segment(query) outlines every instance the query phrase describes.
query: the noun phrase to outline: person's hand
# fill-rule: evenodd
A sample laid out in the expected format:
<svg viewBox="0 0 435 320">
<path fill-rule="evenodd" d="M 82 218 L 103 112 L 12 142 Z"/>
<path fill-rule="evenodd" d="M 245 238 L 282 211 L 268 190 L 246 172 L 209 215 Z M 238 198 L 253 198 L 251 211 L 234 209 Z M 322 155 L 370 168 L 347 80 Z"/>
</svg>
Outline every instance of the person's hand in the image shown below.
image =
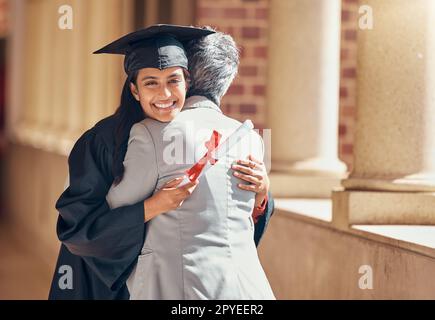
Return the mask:
<svg viewBox="0 0 435 320">
<path fill-rule="evenodd" d="M 232 165 L 232 169 L 234 170 L 234 175 L 242 180 L 249 182 L 251 184 L 238 184 L 238 188 L 245 190 L 252 191 L 256 193 L 255 202 L 256 207 L 261 205 L 267 194 L 269 190 L 270 182 L 268 177 L 266 168 L 263 162 L 254 158 L 252 155 L 249 155 L 247 160 L 237 160 L 236 164 Z"/>
<path fill-rule="evenodd" d="M 198 180 L 189 183 L 183 186 L 176 188 L 182 181 L 184 177 L 178 177 L 166 183 L 163 188 L 156 192 L 149 198 L 144 201 L 145 221 L 146 222 L 158 215 L 175 209 L 181 206 L 185 199 L 189 197 L 192 193 L 198 184 Z"/>
</svg>

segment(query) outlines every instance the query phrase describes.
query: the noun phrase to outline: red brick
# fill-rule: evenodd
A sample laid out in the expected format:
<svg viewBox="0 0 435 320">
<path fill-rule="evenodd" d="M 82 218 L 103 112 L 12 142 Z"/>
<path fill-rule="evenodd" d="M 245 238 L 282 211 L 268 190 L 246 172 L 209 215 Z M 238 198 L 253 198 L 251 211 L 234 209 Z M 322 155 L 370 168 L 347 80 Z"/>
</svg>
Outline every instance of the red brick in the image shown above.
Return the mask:
<svg viewBox="0 0 435 320">
<path fill-rule="evenodd" d="M 233 108 L 233 105 L 232 105 L 228 103 L 222 103 L 220 107 L 223 113 L 226 114 L 230 113 Z"/>
<path fill-rule="evenodd" d="M 241 32 L 243 38 L 250 39 L 256 39 L 260 38 L 261 31 L 259 27 L 242 27 Z"/>
<path fill-rule="evenodd" d="M 230 87 L 228 91 L 228 94 L 233 95 L 240 95 L 244 93 L 244 87 L 241 85 L 234 85 L 230 86 Z"/>
<path fill-rule="evenodd" d="M 263 58 L 267 59 L 268 54 L 268 50 L 266 46 L 259 46 L 254 48 L 253 53 L 254 57 L 259 58 Z"/>
<path fill-rule="evenodd" d="M 224 17 L 230 19 L 230 18 L 241 19 L 246 18 L 247 14 L 247 10 L 244 8 L 228 8 L 224 9 Z"/>
<path fill-rule="evenodd" d="M 253 88 L 253 94 L 257 96 L 264 96 L 266 93 L 266 87 L 263 85 L 254 85 Z"/>
<path fill-rule="evenodd" d="M 356 69 L 354 68 L 344 68 L 342 71 L 342 76 L 345 78 L 356 78 Z"/>
<path fill-rule="evenodd" d="M 243 114 L 255 114 L 257 111 L 256 105 L 254 104 L 241 104 L 240 107 L 240 113 Z"/>
<path fill-rule="evenodd" d="M 255 11 L 255 18 L 260 19 L 267 19 L 268 17 L 268 9 L 266 8 L 257 8 Z"/>
<path fill-rule="evenodd" d="M 258 73 L 257 67 L 255 66 L 242 66 L 244 67 L 240 67 L 239 72 L 241 76 L 256 76 Z"/>
<path fill-rule="evenodd" d="M 341 52 L 340 56 L 342 62 L 343 61 L 347 59 L 348 59 L 349 55 L 349 50 L 345 48 L 343 48 L 342 47 Z"/>
<path fill-rule="evenodd" d="M 344 33 L 344 38 L 347 40 L 356 40 L 357 38 L 357 31 L 355 30 L 345 30 Z"/>
<path fill-rule="evenodd" d="M 345 117 L 354 118 L 356 113 L 356 111 L 355 107 L 349 106 L 345 107 L 342 107 L 341 110 L 341 114 Z"/>
<path fill-rule="evenodd" d="M 346 134 L 347 130 L 347 129 L 346 125 L 342 124 L 340 124 L 339 127 L 339 136 L 344 136 Z"/>
<path fill-rule="evenodd" d="M 341 146 L 341 150 L 343 154 L 348 154 L 346 155 L 353 154 L 353 145 L 351 144 L 342 144 Z"/>
<path fill-rule="evenodd" d="M 348 91 L 346 87 L 340 87 L 340 97 L 342 98 L 346 98 L 348 95 Z"/>
<path fill-rule="evenodd" d="M 351 13 L 352 14 L 350 11 L 346 10 L 342 10 L 341 15 L 342 22 L 343 21 L 349 21 L 351 17 Z"/>
<path fill-rule="evenodd" d="M 199 8 L 198 9 L 197 14 L 198 18 L 216 18 L 222 16 L 222 12 L 219 8 L 201 7 Z"/>
</svg>

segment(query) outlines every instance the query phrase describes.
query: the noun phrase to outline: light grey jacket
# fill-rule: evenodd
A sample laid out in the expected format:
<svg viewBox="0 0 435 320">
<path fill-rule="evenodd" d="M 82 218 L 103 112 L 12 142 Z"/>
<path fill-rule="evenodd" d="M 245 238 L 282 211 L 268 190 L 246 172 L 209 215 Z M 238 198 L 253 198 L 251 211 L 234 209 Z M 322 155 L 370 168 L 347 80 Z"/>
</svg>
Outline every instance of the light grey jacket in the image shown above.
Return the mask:
<svg viewBox="0 0 435 320">
<path fill-rule="evenodd" d="M 127 283 L 131 299 L 275 299 L 259 260 L 254 241 L 254 224 L 251 216 L 254 204 L 255 196 L 253 192 L 241 190 L 236 185 L 242 181 L 233 176 L 231 166 L 236 159 L 245 159 L 250 154 L 259 159 L 263 159 L 264 149 L 261 137 L 252 130 L 238 145 L 229 150 L 227 157 L 220 159 L 199 179 L 199 184 L 190 197 L 186 199 L 178 209 L 159 215 L 148 222 L 145 242 L 137 264 L 129 278 Z M 164 123 L 151 119 L 146 119 L 132 127 L 128 148 L 124 161 L 125 171 L 123 180 L 116 186 L 112 186 L 107 196 L 107 200 L 111 208 L 132 204 L 149 197 L 171 179 L 180 176 L 206 153 L 205 141 L 209 140 L 213 129 L 222 134 L 222 141 L 242 124 L 224 115 L 215 104 L 203 97 L 188 98 L 182 111 L 170 123 Z"/>
</svg>

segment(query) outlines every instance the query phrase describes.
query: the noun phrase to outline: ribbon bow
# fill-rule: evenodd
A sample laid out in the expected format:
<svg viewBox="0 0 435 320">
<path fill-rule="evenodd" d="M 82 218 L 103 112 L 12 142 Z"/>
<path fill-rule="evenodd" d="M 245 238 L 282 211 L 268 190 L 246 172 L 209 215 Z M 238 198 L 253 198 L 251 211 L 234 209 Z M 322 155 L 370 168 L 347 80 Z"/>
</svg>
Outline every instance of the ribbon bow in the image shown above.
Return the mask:
<svg viewBox="0 0 435 320">
<path fill-rule="evenodd" d="M 221 136 L 221 135 L 218 131 L 213 130 L 210 140 L 205 142 L 205 145 L 207 149 L 206 153 L 196 164 L 186 171 L 186 174 L 190 181 L 194 181 L 198 178 L 206 164 L 207 164 L 208 161 L 211 165 L 213 165 L 218 161 L 212 157 L 211 153 L 216 149 L 219 144 Z"/>
</svg>

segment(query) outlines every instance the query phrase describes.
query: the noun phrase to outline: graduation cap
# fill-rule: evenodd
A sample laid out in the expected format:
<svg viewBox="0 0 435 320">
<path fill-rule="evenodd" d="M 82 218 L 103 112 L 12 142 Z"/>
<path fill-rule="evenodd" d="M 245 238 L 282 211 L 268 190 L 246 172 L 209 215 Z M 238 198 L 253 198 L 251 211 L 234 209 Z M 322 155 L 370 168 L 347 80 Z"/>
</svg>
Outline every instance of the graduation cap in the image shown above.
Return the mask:
<svg viewBox="0 0 435 320">
<path fill-rule="evenodd" d="M 125 72 L 129 75 L 142 68 L 157 68 L 161 70 L 167 68 L 176 66 L 186 68 L 188 67 L 188 62 L 184 48 L 182 43 L 214 33 L 214 31 L 201 28 L 166 24 L 157 24 L 128 34 L 114 41 L 93 53 L 96 54 L 104 53 L 113 54 L 125 54 L 124 67 Z"/>
</svg>

